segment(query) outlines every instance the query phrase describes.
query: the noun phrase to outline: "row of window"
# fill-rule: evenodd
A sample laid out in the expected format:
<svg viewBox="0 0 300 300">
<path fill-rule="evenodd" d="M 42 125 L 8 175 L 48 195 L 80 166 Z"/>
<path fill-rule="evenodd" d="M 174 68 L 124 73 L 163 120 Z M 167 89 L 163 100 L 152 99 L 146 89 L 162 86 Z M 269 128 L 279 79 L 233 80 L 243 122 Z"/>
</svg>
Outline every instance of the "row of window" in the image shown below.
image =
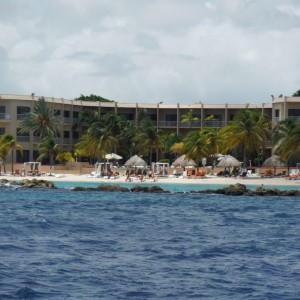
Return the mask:
<svg viewBox="0 0 300 300">
<path fill-rule="evenodd" d="M 19 106 L 18 105 L 17 110 L 18 119 L 22 119 L 22 115 L 28 114 L 30 111 L 30 107 L 23 106 Z M 177 114 L 166 114 L 165 117 L 165 121 L 173 121 L 173 122 L 177 121 Z M 289 109 L 288 111 L 288 115 L 291 116 L 300 116 L 300 109 Z M 126 114 L 122 114 L 123 117 L 127 120 L 134 120 L 134 114 L 132 113 L 128 113 Z M 66 118 L 70 118 L 71 114 L 71 112 L 67 110 L 63 110 L 63 117 Z M 157 114 L 151 114 L 150 112 L 149 117 L 152 121 L 157 121 Z M 213 114 L 215 120 L 220 121 L 222 121 L 222 115 L 218 114 Z M 73 111 L 73 118 L 78 120 L 80 112 L 78 111 Z M 54 115 L 57 116 L 61 116 L 61 110 L 57 109 L 54 110 Z M 5 106 L 0 106 L 0 114 L 5 114 Z M 275 110 L 275 116 L 279 118 L 279 110 Z M 231 114 L 229 117 L 230 122 L 231 121 L 233 120 L 235 115 Z M 197 117 L 201 120 L 201 115 L 199 114 L 195 114 L 195 117 Z"/>
</svg>

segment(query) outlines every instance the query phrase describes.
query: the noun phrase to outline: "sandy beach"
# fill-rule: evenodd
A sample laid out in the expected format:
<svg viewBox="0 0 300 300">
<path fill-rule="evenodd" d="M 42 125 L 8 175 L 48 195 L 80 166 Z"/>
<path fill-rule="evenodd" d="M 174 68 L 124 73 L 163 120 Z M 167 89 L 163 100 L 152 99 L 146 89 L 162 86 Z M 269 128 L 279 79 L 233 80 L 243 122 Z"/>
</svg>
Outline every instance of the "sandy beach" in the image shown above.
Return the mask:
<svg viewBox="0 0 300 300">
<path fill-rule="evenodd" d="M 144 183 L 152 183 L 157 185 L 162 184 L 175 184 L 186 185 L 190 184 L 195 185 L 195 184 L 204 185 L 208 184 L 211 185 L 228 185 L 232 184 L 241 183 L 245 185 L 270 186 L 287 186 L 291 187 L 300 188 L 300 180 L 289 180 L 283 177 L 269 178 L 262 178 L 257 175 L 252 175 L 248 177 L 244 178 L 222 177 L 212 175 L 208 175 L 203 178 L 194 178 L 158 177 L 156 182 L 147 178 L 142 182 L 139 180 L 133 179 L 131 183 L 143 184 Z M 25 177 L 9 175 L 1 174 L 0 179 L 6 179 L 10 181 L 17 180 L 27 179 L 31 180 L 35 178 L 39 180 L 46 180 L 54 182 L 61 182 L 102 183 L 125 183 L 126 177 L 123 175 L 118 176 L 120 177 L 114 179 L 102 178 L 92 178 L 86 174 L 82 175 L 68 174 L 56 174 L 33 177 L 34 176 L 23 176 Z"/>
</svg>

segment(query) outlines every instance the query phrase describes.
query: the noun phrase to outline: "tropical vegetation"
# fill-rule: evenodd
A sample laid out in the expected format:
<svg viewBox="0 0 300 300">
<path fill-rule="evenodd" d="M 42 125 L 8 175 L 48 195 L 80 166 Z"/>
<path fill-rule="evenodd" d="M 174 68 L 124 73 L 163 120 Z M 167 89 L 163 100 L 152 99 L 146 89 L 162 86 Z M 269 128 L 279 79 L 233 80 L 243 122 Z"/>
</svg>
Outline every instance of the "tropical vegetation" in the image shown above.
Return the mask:
<svg viewBox="0 0 300 300">
<path fill-rule="evenodd" d="M 23 149 L 21 145 L 17 143 L 16 139 L 13 135 L 7 134 L 5 134 L 1 137 L 0 142 L 0 157 L 2 160 L 1 162 L 4 166 L 5 169 L 5 157 L 9 155 L 11 155 L 11 172 L 13 175 L 14 171 L 14 150 L 19 151 L 19 152 L 22 156 L 23 152 Z"/>
<path fill-rule="evenodd" d="M 28 113 L 23 119 L 20 123 L 20 133 L 32 133 L 39 136 L 43 138 L 47 136 L 53 136 L 55 137 L 60 135 L 61 127 L 61 122 L 55 114 L 53 110 L 50 105 L 49 105 L 42 96 L 38 101 L 34 107 L 33 111 Z"/>
</svg>

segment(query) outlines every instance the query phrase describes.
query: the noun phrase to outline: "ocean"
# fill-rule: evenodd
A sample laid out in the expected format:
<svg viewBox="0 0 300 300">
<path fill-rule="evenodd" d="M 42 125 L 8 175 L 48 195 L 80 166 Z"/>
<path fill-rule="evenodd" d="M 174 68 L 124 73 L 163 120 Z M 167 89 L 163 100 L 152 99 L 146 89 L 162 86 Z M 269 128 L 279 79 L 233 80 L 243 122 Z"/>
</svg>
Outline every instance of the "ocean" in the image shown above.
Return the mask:
<svg viewBox="0 0 300 300">
<path fill-rule="evenodd" d="M 1 236 L 0 251 L 0 299 L 183 299 L 300 299 L 300 238 L 300 199 L 295 197 L 239 197 L 185 193 L 155 194 L 92 192 L 77 192 L 67 189 L 43 190 L 0 188 L 0 232 Z"/>
</svg>

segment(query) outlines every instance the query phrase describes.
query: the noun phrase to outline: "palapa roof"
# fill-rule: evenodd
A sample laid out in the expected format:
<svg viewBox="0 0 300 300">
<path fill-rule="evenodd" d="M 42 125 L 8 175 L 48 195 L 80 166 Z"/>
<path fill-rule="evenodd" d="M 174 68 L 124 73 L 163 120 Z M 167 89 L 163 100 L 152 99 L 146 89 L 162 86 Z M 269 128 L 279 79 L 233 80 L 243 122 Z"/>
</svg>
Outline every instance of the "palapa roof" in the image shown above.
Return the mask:
<svg viewBox="0 0 300 300">
<path fill-rule="evenodd" d="M 174 161 L 172 165 L 174 167 L 183 167 L 192 166 L 196 166 L 196 162 L 192 159 L 187 158 L 187 157 L 185 154 L 181 156 Z"/>
<path fill-rule="evenodd" d="M 140 157 L 137 155 L 135 155 L 130 158 L 130 159 L 125 162 L 124 166 L 129 167 L 138 167 L 142 166 L 143 167 L 147 167 L 147 163 Z"/>
</svg>

